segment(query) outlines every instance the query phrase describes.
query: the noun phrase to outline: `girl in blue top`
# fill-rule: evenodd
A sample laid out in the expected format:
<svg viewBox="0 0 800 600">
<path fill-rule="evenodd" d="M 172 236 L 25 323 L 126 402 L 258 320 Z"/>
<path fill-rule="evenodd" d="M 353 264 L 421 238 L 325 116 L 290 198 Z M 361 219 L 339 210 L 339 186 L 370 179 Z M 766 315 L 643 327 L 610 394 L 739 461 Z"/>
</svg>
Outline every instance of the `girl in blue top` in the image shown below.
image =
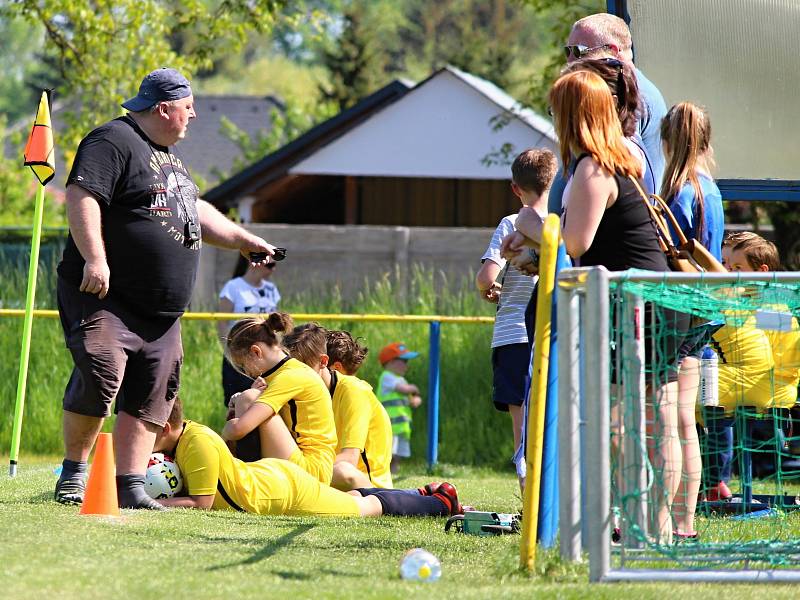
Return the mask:
<svg viewBox="0 0 800 600">
<path fill-rule="evenodd" d="M 700 241 L 720 262 L 724 227 L 724 218 L 721 195 L 711 175 L 714 166 L 709 116 L 704 109 L 689 102 L 682 102 L 672 107 L 661 122 L 661 135 L 666 161 L 666 165 L 660 193 L 668 204 L 685 236 Z M 683 449 L 683 478 L 673 506 L 673 514 L 676 538 L 696 537 L 694 522 L 697 498 L 701 483 L 702 461 L 696 427 L 695 406 L 700 379 L 699 368 L 703 345 L 700 337 L 687 336 L 687 340 L 680 352 L 683 357 L 680 363 L 678 379 L 678 410 L 679 432 Z M 673 237 L 677 243 L 677 237 L 673 231 Z"/>
<path fill-rule="evenodd" d="M 710 173 L 714 166 L 713 151 L 710 143 L 711 129 L 709 118 L 706 110 L 689 102 L 682 102 L 672 107 L 662 121 L 661 134 L 667 163 L 661 187 L 660 194 L 667 202 L 686 237 L 696 239 L 714 255 L 721 262 L 721 249 L 724 232 L 724 218 L 721 194 Z"/>
</svg>

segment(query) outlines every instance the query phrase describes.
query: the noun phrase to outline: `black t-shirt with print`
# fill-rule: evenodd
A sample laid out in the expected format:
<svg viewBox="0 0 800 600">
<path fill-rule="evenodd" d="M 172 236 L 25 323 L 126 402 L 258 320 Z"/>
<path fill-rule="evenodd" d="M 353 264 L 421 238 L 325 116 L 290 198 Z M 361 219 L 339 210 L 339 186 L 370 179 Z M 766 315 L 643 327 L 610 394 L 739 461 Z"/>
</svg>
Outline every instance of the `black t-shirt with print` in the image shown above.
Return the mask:
<svg viewBox="0 0 800 600">
<path fill-rule="evenodd" d="M 197 274 L 201 242 L 196 203 L 199 192 L 182 162 L 169 148 L 152 143 L 129 115 L 109 122 L 94 130 L 81 142 L 67 183 L 77 185 L 89 191 L 100 200 L 104 243 L 110 272 L 109 296 L 139 314 L 168 317 L 179 317 L 187 308 Z M 70 233 L 58 271 L 60 276 L 74 285 L 80 285 L 85 263 Z M 187 239 L 187 221 L 196 224 L 197 242 Z"/>
</svg>

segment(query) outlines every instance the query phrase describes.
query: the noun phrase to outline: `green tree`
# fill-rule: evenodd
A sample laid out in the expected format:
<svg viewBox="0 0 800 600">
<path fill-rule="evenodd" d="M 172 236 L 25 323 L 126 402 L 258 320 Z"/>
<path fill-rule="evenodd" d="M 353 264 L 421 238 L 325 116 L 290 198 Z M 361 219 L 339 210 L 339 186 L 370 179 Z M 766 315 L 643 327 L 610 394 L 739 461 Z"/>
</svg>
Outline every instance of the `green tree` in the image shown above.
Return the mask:
<svg viewBox="0 0 800 600">
<path fill-rule="evenodd" d="M 57 135 L 66 166 L 70 164 L 79 140 L 93 127 L 121 113 L 120 102 L 132 95 L 143 75 L 160 66 L 171 65 L 191 77 L 200 70 L 212 68 L 216 59 L 239 50 L 252 32 L 264 33 L 269 31 L 284 0 L 116 0 L 112 2 L 89 2 L 85 0 L 21 0 L 0 7 L 0 19 L 19 20 L 43 28 L 46 38 L 44 56 L 53 61 L 61 82 L 56 91 L 58 97 L 69 99 L 69 106 L 64 115 L 66 127 Z M 180 54 L 172 45 L 179 45 Z"/>
<path fill-rule="evenodd" d="M 362 12 L 351 6 L 345 12 L 342 19 L 342 32 L 322 47 L 321 62 L 328 72 L 329 81 L 319 87 L 322 99 L 332 103 L 341 111 L 351 107 L 377 87 L 376 82 L 381 80 L 380 73 L 379 57 L 373 33 L 365 25 Z"/>
</svg>

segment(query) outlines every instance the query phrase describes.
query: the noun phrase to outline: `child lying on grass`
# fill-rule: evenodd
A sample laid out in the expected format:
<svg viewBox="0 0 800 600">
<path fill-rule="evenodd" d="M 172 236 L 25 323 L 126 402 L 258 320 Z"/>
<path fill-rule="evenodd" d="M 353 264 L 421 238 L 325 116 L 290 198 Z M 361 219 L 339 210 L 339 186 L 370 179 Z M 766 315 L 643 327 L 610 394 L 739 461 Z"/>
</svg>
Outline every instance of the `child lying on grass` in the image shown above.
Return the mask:
<svg viewBox="0 0 800 600">
<path fill-rule="evenodd" d="M 463 512 L 455 487 L 449 483 L 431 484 L 420 489 L 418 494 L 404 491 L 366 488 L 344 493 L 321 483 L 297 465 L 284 459 L 268 458 L 249 463 L 235 459 L 220 436 L 204 425 L 184 420 L 181 401 L 176 399 L 170 418 L 157 436 L 154 451 L 172 455 L 183 476 L 185 496 L 158 500 L 164 506 L 238 511 L 269 515 L 370 516 L 449 516 Z"/>
</svg>

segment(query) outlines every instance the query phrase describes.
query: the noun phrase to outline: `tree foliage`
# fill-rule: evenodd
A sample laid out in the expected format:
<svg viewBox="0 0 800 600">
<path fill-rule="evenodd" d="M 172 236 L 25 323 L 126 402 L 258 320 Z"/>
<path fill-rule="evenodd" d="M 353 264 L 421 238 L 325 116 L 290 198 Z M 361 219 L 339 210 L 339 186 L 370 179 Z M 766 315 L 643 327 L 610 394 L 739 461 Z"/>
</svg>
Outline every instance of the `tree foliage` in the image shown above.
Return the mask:
<svg viewBox="0 0 800 600">
<path fill-rule="evenodd" d="M 60 80 L 55 97 L 69 98 L 70 105 L 64 116 L 66 127 L 57 135 L 66 163 L 70 163 L 80 138 L 95 126 L 121 113 L 120 103 L 134 94 L 142 77 L 149 71 L 162 66 L 173 66 L 191 77 L 204 69 L 211 69 L 218 57 L 238 51 L 252 32 L 267 32 L 273 24 L 276 12 L 284 3 L 280 0 L 105 0 L 95 2 L 68 0 L 20 0 L 0 8 L 0 18 L 21 20 L 45 29 L 46 43 L 43 56 L 52 61 Z"/>
</svg>

